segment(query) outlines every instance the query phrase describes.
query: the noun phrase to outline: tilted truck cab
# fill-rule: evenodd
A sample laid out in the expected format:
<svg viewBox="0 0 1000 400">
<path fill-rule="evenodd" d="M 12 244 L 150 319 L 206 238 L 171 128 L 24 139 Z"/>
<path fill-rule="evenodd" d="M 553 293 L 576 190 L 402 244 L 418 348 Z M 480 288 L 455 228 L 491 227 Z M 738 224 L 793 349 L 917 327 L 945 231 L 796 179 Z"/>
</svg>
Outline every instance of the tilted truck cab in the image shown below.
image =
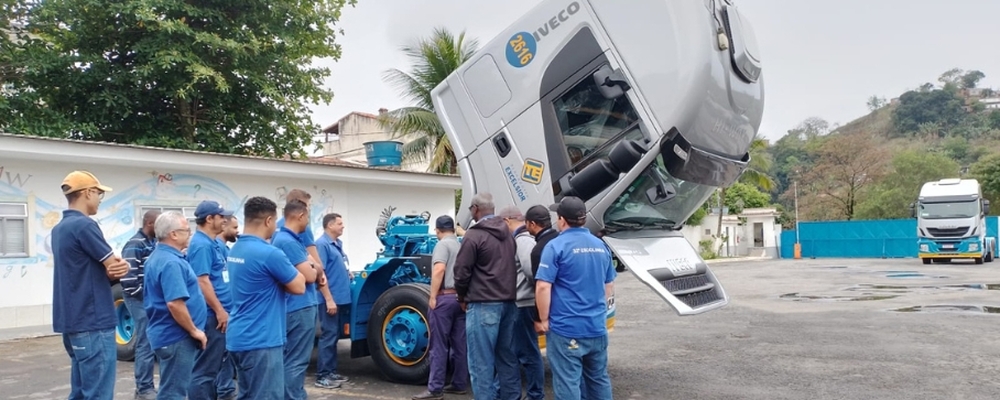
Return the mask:
<svg viewBox="0 0 1000 400">
<path fill-rule="evenodd" d="M 457 221 L 468 227 L 471 217 L 468 209 L 473 193 L 491 192 L 498 207 L 513 204 L 524 210 L 535 204 L 549 205 L 570 194 L 584 199 L 588 209 L 587 227 L 606 241 L 617 259 L 682 315 L 698 314 L 727 305 L 728 295 L 693 247 L 678 231 L 685 221 L 717 188 L 731 185 L 747 167 L 749 146 L 760 125 L 764 95 L 760 56 L 752 27 L 730 0 L 667 1 L 663 0 L 544 0 L 492 40 L 432 91 L 433 104 L 455 152 L 463 182 L 463 197 Z"/>
</svg>

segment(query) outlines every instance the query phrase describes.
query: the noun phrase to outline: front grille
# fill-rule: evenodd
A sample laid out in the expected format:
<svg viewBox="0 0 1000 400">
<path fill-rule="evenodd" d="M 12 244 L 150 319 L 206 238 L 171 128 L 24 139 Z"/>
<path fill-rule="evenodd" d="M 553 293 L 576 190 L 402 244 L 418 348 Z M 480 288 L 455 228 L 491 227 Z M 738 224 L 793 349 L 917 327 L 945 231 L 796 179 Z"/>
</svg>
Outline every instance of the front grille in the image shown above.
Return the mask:
<svg viewBox="0 0 1000 400">
<path fill-rule="evenodd" d="M 968 225 L 963 227 L 951 228 L 926 228 L 929 235 L 936 237 L 964 237 L 969 229 Z"/>
<path fill-rule="evenodd" d="M 691 308 L 695 308 L 722 300 L 722 298 L 717 285 L 711 282 L 707 274 L 698 274 L 659 281 L 664 288 L 682 302 Z"/>
</svg>

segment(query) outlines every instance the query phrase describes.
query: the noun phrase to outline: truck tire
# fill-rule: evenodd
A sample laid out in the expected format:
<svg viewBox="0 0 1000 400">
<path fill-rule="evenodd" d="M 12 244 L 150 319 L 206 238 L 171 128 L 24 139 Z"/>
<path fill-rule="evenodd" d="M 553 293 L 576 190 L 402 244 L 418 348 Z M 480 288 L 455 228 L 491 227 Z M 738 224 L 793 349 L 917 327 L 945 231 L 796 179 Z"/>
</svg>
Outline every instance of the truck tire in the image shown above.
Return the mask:
<svg viewBox="0 0 1000 400">
<path fill-rule="evenodd" d="M 994 255 L 992 251 L 992 249 L 987 255 L 985 259 L 985 262 L 993 262 L 994 260 Z"/>
<path fill-rule="evenodd" d="M 984 263 L 984 257 L 978 257 L 974 259 L 975 263 L 975 264 L 979 265 Z"/>
<path fill-rule="evenodd" d="M 922 258 L 923 264 L 927 265 L 931 264 L 932 260 L 933 259 L 927 258 Z"/>
<path fill-rule="evenodd" d="M 430 295 L 429 286 L 425 284 L 409 283 L 392 287 L 379 296 L 373 305 L 368 324 L 367 335 L 369 351 L 374 362 L 386 379 L 393 382 L 405 384 L 420 385 L 426 384 L 430 370 L 429 355 L 429 329 L 428 302 Z"/>
<path fill-rule="evenodd" d="M 117 351 L 117 359 L 120 361 L 133 361 L 135 353 L 135 342 L 133 339 L 134 325 L 130 314 L 124 302 L 122 289 L 120 284 L 117 284 L 112 287 L 117 323 L 115 331 L 116 335 Z"/>
</svg>

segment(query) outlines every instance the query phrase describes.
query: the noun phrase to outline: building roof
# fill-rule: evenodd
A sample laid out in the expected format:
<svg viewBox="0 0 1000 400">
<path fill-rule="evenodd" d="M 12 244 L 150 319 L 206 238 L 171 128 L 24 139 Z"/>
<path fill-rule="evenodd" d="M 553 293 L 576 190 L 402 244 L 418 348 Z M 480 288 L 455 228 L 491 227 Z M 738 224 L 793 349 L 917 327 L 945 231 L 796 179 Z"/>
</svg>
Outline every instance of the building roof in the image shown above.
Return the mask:
<svg viewBox="0 0 1000 400">
<path fill-rule="evenodd" d="M 357 111 L 352 111 L 338 120 L 338 121 L 322 129 L 322 133 L 335 134 L 339 134 L 339 127 L 341 122 L 348 118 L 352 116 L 358 116 L 371 119 L 376 119 L 379 117 L 377 115 L 369 113 Z M 380 110 L 381 113 L 384 109 Z"/>
<path fill-rule="evenodd" d="M 50 159 L 62 162 L 92 163 L 133 168 L 138 167 L 172 168 L 180 170 L 189 169 L 208 169 L 219 173 L 252 174 L 289 178 L 331 180 L 350 182 L 460 189 L 461 183 L 459 176 L 433 173 L 373 168 L 333 159 L 314 158 L 302 160 L 215 153 L 204 151 L 172 149 L 148 146 L 0 133 L 0 160 L 15 159 L 43 160 Z"/>
</svg>

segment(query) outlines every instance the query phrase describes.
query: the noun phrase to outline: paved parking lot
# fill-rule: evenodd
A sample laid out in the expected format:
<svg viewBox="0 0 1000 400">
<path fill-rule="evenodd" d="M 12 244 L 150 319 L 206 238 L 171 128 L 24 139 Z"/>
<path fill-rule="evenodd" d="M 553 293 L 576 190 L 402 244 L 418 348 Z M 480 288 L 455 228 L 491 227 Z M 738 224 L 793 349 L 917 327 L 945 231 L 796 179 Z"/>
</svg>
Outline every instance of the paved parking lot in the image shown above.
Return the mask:
<svg viewBox="0 0 1000 400">
<path fill-rule="evenodd" d="M 621 274 L 616 286 L 618 314 L 616 329 L 611 335 L 610 370 L 617 399 L 1000 399 L 1000 341 L 995 333 L 1000 323 L 1000 263 L 983 264 L 922 265 L 917 259 L 901 260 L 794 260 L 714 263 L 713 267 L 732 299 L 728 307 L 699 316 L 680 317 L 628 273 Z M 0 397 L 7 399 L 64 399 L 68 393 L 68 360 L 57 336 L 0 343 Z M 330 391 L 308 387 L 311 399 L 407 399 L 424 388 L 385 383 L 369 359 L 348 360 L 347 342 L 341 343 L 342 372 L 353 379 L 342 389 Z M 133 388 L 131 363 L 119 363 L 118 397 L 129 400 Z M 447 396 L 451 399 L 468 399 L 472 396 Z"/>
</svg>

